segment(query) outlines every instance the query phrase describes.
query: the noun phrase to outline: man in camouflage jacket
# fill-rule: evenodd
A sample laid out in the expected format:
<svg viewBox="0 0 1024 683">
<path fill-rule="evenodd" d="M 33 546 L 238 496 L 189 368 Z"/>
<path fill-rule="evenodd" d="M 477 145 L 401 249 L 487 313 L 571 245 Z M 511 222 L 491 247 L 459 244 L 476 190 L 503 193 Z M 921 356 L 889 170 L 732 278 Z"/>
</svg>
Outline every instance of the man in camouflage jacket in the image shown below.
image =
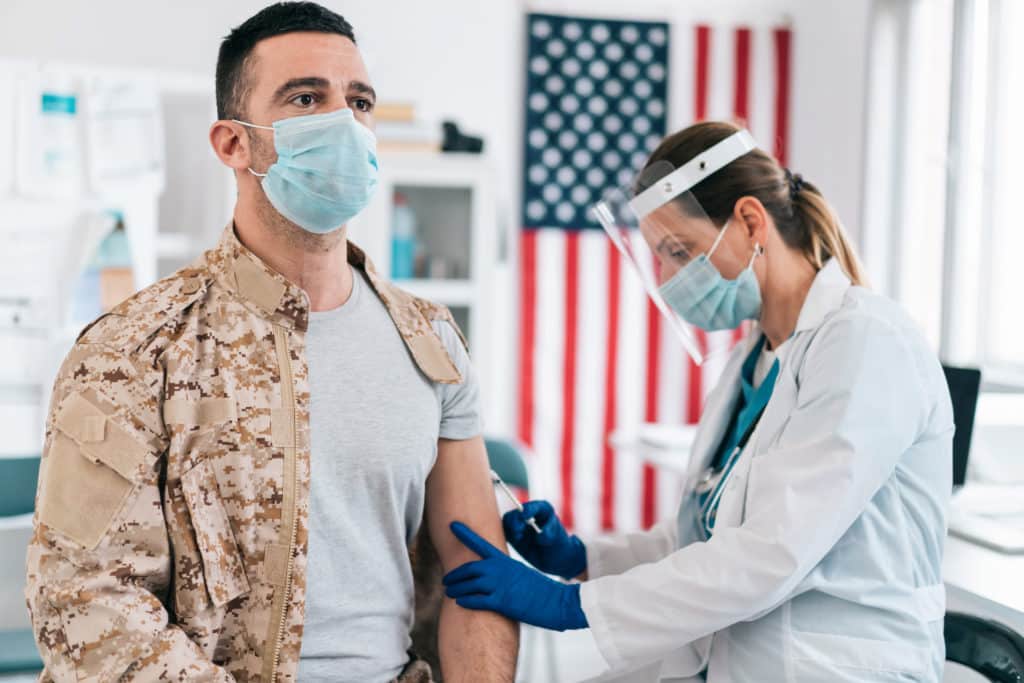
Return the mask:
<svg viewBox="0 0 1024 683">
<path fill-rule="evenodd" d="M 240 189 L 234 217 L 217 246 L 195 263 L 127 300 L 84 330 L 63 364 L 55 384 L 40 475 L 34 535 L 29 549 L 27 598 L 37 641 L 46 666 L 41 681 L 295 681 L 306 607 L 310 470 L 310 391 L 304 339 L 311 312 L 341 306 L 352 289 L 346 273 L 364 276 L 385 307 L 418 370 L 433 383 L 456 384 L 463 379 L 431 323 L 452 319 L 448 310 L 411 296 L 381 280 L 360 250 L 347 242 L 345 229 L 314 237 L 272 210 L 256 179 L 245 170 L 269 163 L 223 102 L 242 93 L 250 120 L 271 121 L 294 113 L 295 101 L 274 103 L 279 82 L 316 76 L 311 113 L 350 106 L 364 125 L 372 125 L 372 92 L 352 36 L 286 22 L 279 30 L 254 37 L 251 60 L 240 59 L 243 84 L 217 81 L 221 119 L 211 128 L 211 142 L 222 161 L 235 170 Z M 481 438 L 462 441 L 439 440 L 436 463 L 427 482 L 424 526 L 445 570 L 473 558 L 446 528 L 454 518 L 467 520 L 498 543 L 502 536 Z M 517 627 L 492 613 L 466 611 L 446 600 L 441 610 L 439 649 L 446 681 L 512 681 L 517 647 Z M 288 270 L 303 255 L 318 264 L 317 276 L 298 286 L 304 275 Z M 398 680 L 430 681 L 430 668 L 413 659 Z M 322 7 L 292 6 L 321 17 Z"/>
</svg>

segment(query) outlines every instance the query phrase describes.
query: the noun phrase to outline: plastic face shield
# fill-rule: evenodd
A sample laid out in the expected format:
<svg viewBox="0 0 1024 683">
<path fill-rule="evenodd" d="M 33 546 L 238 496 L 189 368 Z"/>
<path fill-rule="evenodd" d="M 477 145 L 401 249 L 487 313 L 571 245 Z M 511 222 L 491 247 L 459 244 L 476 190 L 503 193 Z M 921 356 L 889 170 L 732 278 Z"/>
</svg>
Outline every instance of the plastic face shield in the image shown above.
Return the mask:
<svg viewBox="0 0 1024 683">
<path fill-rule="evenodd" d="M 667 161 L 660 161 L 645 168 L 630 185 L 607 192 L 593 208 L 594 214 L 632 271 L 639 279 L 645 291 L 694 361 L 699 365 L 706 360 L 691 327 L 663 299 L 658 287 L 673 277 L 690 262 L 713 251 L 713 262 L 725 278 L 734 279 L 750 261 L 751 252 L 737 253 L 728 240 L 720 239 L 723 229 L 712 222 L 690 190 L 702 180 L 757 147 L 748 131 L 739 131 L 678 168 Z"/>
</svg>

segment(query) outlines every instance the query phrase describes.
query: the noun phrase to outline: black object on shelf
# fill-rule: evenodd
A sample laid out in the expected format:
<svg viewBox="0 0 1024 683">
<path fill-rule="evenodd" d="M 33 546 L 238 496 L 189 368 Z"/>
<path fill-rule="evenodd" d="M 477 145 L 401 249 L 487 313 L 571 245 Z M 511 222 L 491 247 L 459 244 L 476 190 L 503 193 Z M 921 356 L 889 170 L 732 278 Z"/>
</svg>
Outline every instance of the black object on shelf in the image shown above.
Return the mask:
<svg viewBox="0 0 1024 683">
<path fill-rule="evenodd" d="M 482 137 L 479 137 L 467 135 L 460 131 L 457 125 L 451 121 L 443 121 L 443 131 L 442 152 L 464 152 L 480 154 L 483 150 L 484 142 Z"/>
</svg>

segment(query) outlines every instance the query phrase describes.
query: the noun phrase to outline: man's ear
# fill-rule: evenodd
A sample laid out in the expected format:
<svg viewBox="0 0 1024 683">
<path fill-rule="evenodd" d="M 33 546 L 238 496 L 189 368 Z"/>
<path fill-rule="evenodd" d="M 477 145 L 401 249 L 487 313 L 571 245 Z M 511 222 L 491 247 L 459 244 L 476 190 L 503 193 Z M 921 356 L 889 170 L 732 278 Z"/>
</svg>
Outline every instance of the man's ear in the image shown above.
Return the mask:
<svg viewBox="0 0 1024 683">
<path fill-rule="evenodd" d="M 218 120 L 212 124 L 209 134 L 210 143 L 216 155 L 224 165 L 237 171 L 243 171 L 251 166 L 252 160 L 250 141 L 241 124 L 225 120 Z"/>
<path fill-rule="evenodd" d="M 738 200 L 734 209 L 734 217 L 739 224 L 743 226 L 746 233 L 752 244 L 758 244 L 764 247 L 767 241 L 770 218 L 768 212 L 760 201 L 754 196 L 745 196 Z"/>
</svg>

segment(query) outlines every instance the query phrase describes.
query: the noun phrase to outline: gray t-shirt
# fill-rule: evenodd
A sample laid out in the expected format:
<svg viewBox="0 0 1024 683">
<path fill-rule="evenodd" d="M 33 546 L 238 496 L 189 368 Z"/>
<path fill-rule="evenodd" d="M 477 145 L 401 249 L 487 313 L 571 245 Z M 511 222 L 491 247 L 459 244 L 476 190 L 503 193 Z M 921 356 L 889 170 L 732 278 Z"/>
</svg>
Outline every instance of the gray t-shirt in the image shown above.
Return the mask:
<svg viewBox="0 0 1024 683">
<path fill-rule="evenodd" d="M 399 674 L 407 659 L 414 608 L 414 585 L 406 547 L 420 528 L 424 506 L 425 483 L 436 459 L 438 438 L 465 439 L 480 434 L 478 388 L 469 359 L 453 327 L 445 321 L 433 324 L 466 381 L 459 385 L 433 384 L 418 370 L 386 309 L 359 271 L 353 271 L 354 288 L 350 300 L 335 310 L 311 314 L 307 342 L 311 398 L 311 479 L 306 611 L 298 678 L 299 682 L 364 683 L 386 682 Z"/>
</svg>

